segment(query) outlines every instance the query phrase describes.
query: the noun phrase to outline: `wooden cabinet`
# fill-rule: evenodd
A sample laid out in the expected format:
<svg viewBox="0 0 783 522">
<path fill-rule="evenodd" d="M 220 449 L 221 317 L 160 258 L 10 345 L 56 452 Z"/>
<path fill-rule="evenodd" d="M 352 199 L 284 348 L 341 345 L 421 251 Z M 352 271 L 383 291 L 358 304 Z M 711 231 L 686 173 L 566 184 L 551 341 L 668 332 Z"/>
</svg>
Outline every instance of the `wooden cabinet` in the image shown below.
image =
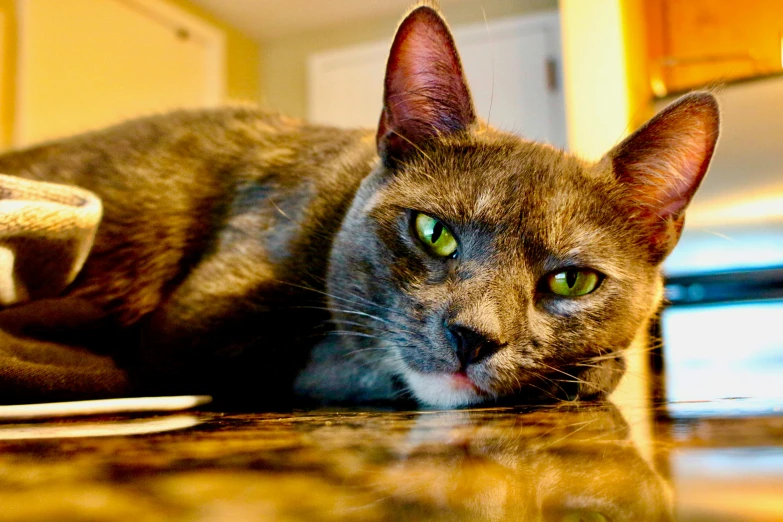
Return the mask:
<svg viewBox="0 0 783 522">
<path fill-rule="evenodd" d="M 660 96 L 670 92 L 687 90 L 721 82 L 781 72 L 781 49 L 783 42 L 783 0 L 645 0 L 648 50 L 653 91 Z"/>
</svg>

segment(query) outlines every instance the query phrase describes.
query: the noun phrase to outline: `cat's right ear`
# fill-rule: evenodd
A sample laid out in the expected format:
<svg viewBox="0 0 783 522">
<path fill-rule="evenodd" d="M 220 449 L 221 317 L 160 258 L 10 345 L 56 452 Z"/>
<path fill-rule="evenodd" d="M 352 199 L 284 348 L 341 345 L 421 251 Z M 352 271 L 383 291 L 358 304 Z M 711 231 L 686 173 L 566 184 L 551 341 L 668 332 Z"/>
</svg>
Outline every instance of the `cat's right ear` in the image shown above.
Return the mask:
<svg viewBox="0 0 783 522">
<path fill-rule="evenodd" d="M 625 198 L 631 208 L 633 219 L 640 224 L 645 232 L 647 244 L 654 260 L 659 263 L 677 243 L 684 221 L 684 211 L 706 173 L 714 151 L 719 132 L 719 110 L 715 96 L 706 92 L 698 92 L 684 96 L 663 110 L 607 154 L 603 161 L 610 162 L 615 178 L 621 183 Z"/>
<path fill-rule="evenodd" d="M 399 26 L 390 51 L 385 77 L 383 107 L 377 135 L 378 153 L 387 165 L 392 165 L 416 149 L 420 143 L 439 136 L 467 130 L 476 119 L 471 97 L 453 38 L 445 22 L 435 10 L 428 6 L 420 6 L 411 11 Z"/>
</svg>

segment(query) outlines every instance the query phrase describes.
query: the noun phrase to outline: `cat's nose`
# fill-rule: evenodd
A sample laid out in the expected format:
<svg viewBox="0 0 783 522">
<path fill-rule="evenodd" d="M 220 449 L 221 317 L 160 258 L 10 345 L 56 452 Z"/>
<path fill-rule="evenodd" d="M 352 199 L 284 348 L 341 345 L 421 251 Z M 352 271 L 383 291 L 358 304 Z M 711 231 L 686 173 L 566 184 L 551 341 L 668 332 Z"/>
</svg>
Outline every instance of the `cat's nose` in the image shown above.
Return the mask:
<svg viewBox="0 0 783 522">
<path fill-rule="evenodd" d="M 460 323 L 451 323 L 446 326 L 446 333 L 459 360 L 464 370 L 468 365 L 478 362 L 496 352 L 502 344 L 492 336 Z"/>
</svg>

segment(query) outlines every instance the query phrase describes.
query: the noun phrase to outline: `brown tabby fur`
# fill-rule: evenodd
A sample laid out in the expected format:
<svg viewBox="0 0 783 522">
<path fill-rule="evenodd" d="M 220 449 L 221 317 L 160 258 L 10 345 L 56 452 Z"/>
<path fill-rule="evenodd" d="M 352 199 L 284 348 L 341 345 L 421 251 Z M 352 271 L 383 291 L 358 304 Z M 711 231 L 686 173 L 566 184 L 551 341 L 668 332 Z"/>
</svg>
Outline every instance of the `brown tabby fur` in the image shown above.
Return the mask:
<svg viewBox="0 0 783 522">
<path fill-rule="evenodd" d="M 717 138 L 718 116 L 714 97 L 704 93 L 687 96 L 607 154 L 603 161 L 593 165 L 556 149 L 496 130 L 477 120 L 451 35 L 437 11 L 424 5 L 412 10 L 401 25 L 389 56 L 383 112 L 378 132 L 335 130 L 241 108 L 174 113 L 150 118 L 1 156 L 0 173 L 79 185 L 102 197 L 106 213 L 85 268 L 66 293 L 28 320 L 16 335 L 33 344 L 39 338 L 81 345 L 112 356 L 130 372 L 134 392 L 219 393 L 244 397 L 255 405 L 282 405 L 295 396 L 321 401 L 355 402 L 410 397 L 424 405 L 447 407 L 495 401 L 603 396 L 614 388 L 623 372 L 622 352 L 659 306 L 661 283 L 659 265 L 677 242 L 685 208 L 706 171 Z M 423 212 L 444 222 L 459 240 L 456 258 L 432 256 L 416 237 L 411 225 L 415 212 Z M 599 288 L 576 299 L 555 296 L 541 286 L 546 274 L 573 268 L 591 268 L 604 276 Z M 476 357 L 462 358 L 456 345 L 467 342 Z"/>
</svg>

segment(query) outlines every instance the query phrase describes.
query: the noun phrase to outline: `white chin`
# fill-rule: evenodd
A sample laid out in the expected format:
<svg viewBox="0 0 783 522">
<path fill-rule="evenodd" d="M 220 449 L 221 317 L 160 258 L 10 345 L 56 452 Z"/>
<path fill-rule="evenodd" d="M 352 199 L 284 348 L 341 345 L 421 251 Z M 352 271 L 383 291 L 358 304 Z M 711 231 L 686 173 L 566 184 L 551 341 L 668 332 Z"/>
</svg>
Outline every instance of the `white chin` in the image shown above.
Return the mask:
<svg viewBox="0 0 783 522">
<path fill-rule="evenodd" d="M 451 375 L 442 373 L 436 374 L 427 374 L 407 369 L 402 375 L 417 401 L 428 407 L 447 409 L 467 406 L 479 403 L 484 400 L 477 390 L 462 386 L 455 386 Z"/>
</svg>

